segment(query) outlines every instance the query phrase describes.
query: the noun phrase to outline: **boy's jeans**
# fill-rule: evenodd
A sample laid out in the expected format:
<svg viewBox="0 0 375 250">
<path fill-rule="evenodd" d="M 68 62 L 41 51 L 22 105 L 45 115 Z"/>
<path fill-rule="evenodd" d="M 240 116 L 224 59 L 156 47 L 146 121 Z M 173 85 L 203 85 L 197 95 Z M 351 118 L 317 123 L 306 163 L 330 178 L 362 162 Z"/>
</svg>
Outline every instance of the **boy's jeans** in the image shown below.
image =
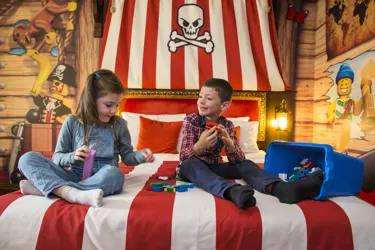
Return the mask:
<svg viewBox="0 0 375 250">
<path fill-rule="evenodd" d="M 260 168 L 253 162 L 249 160 L 244 160 L 238 163 L 232 164 L 228 162 L 226 163 L 208 165 L 204 162 L 198 159 L 193 158 L 185 160 L 181 163 L 180 170 L 181 175 L 197 185 L 197 186 L 210 193 L 224 199 L 224 194 L 225 190 L 232 186 L 238 184 L 225 179 L 244 179 L 246 183 L 253 187 L 256 190 L 265 193 L 267 193 L 265 189 L 267 185 L 276 182 L 282 181 L 281 179 L 268 172 L 267 172 Z"/>
<path fill-rule="evenodd" d="M 103 189 L 104 195 L 105 196 L 122 192 L 124 181 L 124 175 L 118 167 L 108 165 L 100 166 L 97 164 L 94 165 L 92 176 L 82 181 L 81 179 L 82 175 L 82 169 L 65 170 L 63 167 L 59 166 L 39 153 L 35 152 L 29 152 L 20 157 L 18 168 L 30 182 L 46 196 L 48 196 L 52 191 L 54 189 L 65 185 L 74 187 L 81 190 Z"/>
</svg>

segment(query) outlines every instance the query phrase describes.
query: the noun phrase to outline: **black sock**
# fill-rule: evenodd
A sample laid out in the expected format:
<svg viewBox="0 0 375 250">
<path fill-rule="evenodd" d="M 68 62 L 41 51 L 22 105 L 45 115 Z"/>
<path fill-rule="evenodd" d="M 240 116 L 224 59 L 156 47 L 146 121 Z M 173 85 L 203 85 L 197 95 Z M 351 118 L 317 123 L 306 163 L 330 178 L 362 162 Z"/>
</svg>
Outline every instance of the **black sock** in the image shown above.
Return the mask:
<svg viewBox="0 0 375 250">
<path fill-rule="evenodd" d="M 322 171 L 315 172 L 308 178 L 290 182 L 285 182 L 281 181 L 273 184 L 271 194 L 275 196 L 283 203 L 293 204 L 305 199 L 310 198 L 319 194 L 324 177 Z"/>
<path fill-rule="evenodd" d="M 256 204 L 256 200 L 254 196 L 254 190 L 248 185 L 234 185 L 226 190 L 224 193 L 224 197 L 234 202 L 239 208 L 246 209 L 246 208 L 254 206 Z"/>
</svg>

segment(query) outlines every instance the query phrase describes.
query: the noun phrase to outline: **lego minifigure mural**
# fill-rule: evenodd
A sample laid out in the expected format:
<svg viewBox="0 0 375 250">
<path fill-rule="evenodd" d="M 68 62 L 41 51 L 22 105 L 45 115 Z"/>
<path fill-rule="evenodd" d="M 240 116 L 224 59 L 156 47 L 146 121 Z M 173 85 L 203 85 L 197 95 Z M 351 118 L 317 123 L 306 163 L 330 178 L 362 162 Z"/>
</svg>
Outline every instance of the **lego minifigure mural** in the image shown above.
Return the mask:
<svg viewBox="0 0 375 250">
<path fill-rule="evenodd" d="M 69 87 L 77 88 L 76 81 L 76 73 L 73 67 L 69 65 L 65 64 L 58 64 L 49 76 L 47 80 L 51 82 L 49 90 L 51 92 L 43 96 L 37 92 L 39 91 L 33 92 L 33 98 L 35 105 L 39 108 L 38 110 L 32 109 L 27 113 L 27 118 L 30 123 L 58 123 L 62 124 L 67 115 L 71 113 L 71 109 L 64 105 L 64 97 L 68 96 L 69 91 Z"/>
<path fill-rule="evenodd" d="M 67 49 L 73 42 L 74 21 L 76 17 L 77 2 L 72 1 L 60 2 L 50 1 L 41 1 L 41 9 L 29 19 L 24 19 L 20 20 L 13 25 L 13 40 L 21 47 L 15 48 L 11 48 L 8 52 L 9 55 L 22 56 L 27 56 L 39 65 L 39 71 L 35 81 L 30 90 L 34 105 L 25 115 L 29 123 L 33 123 L 62 124 L 67 115 L 71 113 L 72 102 L 68 97 L 70 87 L 77 88 L 76 79 L 76 72 L 72 64 L 74 61 L 67 62 L 66 55 Z M 49 84 L 49 88 L 43 89 L 44 84 Z"/>
<path fill-rule="evenodd" d="M 375 142 L 375 100 L 372 91 L 372 82 L 375 77 L 375 51 L 369 51 L 352 59 L 348 59 L 341 63 L 330 66 L 327 71 L 331 73 L 332 86 L 327 94 L 330 103 L 327 114 L 327 119 L 330 124 L 341 122 L 343 126 L 340 132 L 341 134 L 338 149 L 341 151 L 347 147 L 350 139 L 356 139 L 363 140 L 367 142 Z"/>
</svg>

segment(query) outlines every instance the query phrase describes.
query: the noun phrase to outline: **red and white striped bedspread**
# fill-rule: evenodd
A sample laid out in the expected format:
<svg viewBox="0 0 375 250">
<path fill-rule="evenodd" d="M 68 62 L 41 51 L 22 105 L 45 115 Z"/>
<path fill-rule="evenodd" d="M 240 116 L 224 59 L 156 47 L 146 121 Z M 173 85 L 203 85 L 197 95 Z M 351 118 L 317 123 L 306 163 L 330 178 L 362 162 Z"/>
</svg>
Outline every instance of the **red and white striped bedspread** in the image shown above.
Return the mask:
<svg viewBox="0 0 375 250">
<path fill-rule="evenodd" d="M 35 196 L 24 196 L 18 192 L 0 196 L 0 249 L 109 249 L 113 250 L 136 249 L 184 249 L 216 249 L 220 250 L 235 249 L 286 249 L 290 250 L 317 249 L 367 249 L 375 249 L 375 207 L 355 197 L 337 197 L 323 202 L 305 201 L 295 205 L 282 204 L 274 197 L 256 192 L 257 206 L 246 210 L 240 210 L 232 203 L 213 196 L 196 187 L 184 193 L 158 193 L 147 191 L 148 183 L 158 181 L 155 176 L 160 175 L 172 176 L 177 162 L 173 161 L 164 161 L 172 158 L 160 156 L 154 163 L 125 169 L 126 178 L 124 190 L 121 194 L 104 198 L 104 207 L 98 208 L 71 204 L 59 199 L 51 199 Z"/>
</svg>

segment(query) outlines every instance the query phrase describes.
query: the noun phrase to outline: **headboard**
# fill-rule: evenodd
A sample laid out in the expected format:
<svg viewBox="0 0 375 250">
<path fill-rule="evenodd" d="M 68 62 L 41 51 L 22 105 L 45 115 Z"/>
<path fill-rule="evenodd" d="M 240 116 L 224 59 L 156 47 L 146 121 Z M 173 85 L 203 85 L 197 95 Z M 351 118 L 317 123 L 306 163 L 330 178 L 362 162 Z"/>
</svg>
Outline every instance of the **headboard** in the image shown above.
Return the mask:
<svg viewBox="0 0 375 250">
<path fill-rule="evenodd" d="M 200 91 L 184 91 L 162 90 L 128 89 L 124 96 L 124 100 L 122 104 L 121 111 L 148 114 L 175 114 L 184 113 L 188 114 L 197 112 L 197 99 Z M 250 121 L 259 121 L 258 142 L 265 142 L 266 124 L 266 94 L 263 92 L 248 92 L 244 91 L 238 92 L 235 91 L 233 95 L 231 107 L 223 113 L 224 116 L 231 117 L 250 116 Z"/>
</svg>

